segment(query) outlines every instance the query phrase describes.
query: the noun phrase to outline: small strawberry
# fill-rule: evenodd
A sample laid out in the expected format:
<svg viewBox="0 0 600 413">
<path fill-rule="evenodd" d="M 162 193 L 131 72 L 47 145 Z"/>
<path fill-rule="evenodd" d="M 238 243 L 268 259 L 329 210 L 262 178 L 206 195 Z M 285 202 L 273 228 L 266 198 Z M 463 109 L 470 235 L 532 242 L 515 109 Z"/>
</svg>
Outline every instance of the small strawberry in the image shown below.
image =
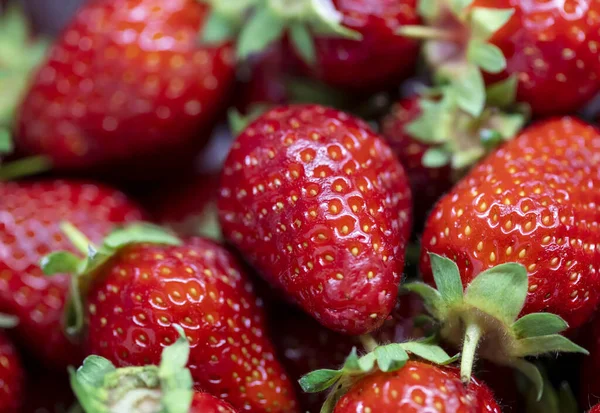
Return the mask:
<svg viewBox="0 0 600 413">
<path fill-rule="evenodd" d="M 426 225 L 422 240 L 421 269 L 425 282 L 437 285 L 439 292 L 424 284 L 414 284 L 408 288 L 424 295 L 432 312 L 442 323 L 441 335 L 456 346 L 464 341 L 462 361 L 463 379 L 468 378 L 477 346 L 481 342 L 478 354 L 497 363 L 515 366 L 539 384 L 541 380 L 534 367 L 519 358 L 525 356 L 560 351 L 587 352 L 558 334 L 569 327 L 578 328 L 591 317 L 600 299 L 600 282 L 596 269 L 599 258 L 596 246 L 600 214 L 595 206 L 600 200 L 600 195 L 592 189 L 600 185 L 600 176 L 597 172 L 600 156 L 597 146 L 600 134 L 597 129 L 573 118 L 566 117 L 541 122 L 527 129 L 482 162 L 437 204 Z"/>
<path fill-rule="evenodd" d="M 249 20 L 241 32 L 238 41 L 238 55 L 243 59 L 254 53 L 263 50 L 282 36 L 287 36 L 294 52 L 305 62 L 310 73 L 315 77 L 333 86 L 355 91 L 367 92 L 396 85 L 414 72 L 418 54 L 418 45 L 415 41 L 396 34 L 396 30 L 405 25 L 414 25 L 420 22 L 416 9 L 416 0 L 334 0 L 304 1 L 270 0 L 257 3 Z M 248 9 L 247 1 L 240 4 L 238 15 Z M 218 1 L 208 1 L 215 4 L 216 14 L 219 15 Z"/>
<path fill-rule="evenodd" d="M 23 401 L 23 392 L 24 388 L 25 372 L 22 366 L 16 349 L 4 333 L 0 333 L 0 412 L 5 413 L 16 413 L 21 412 L 21 408 Z M 0 321 L 4 324 L 4 318 Z"/>
<path fill-rule="evenodd" d="M 476 107 L 484 102 L 484 82 L 490 84 L 513 76 L 518 82 L 517 100 L 529 104 L 534 114 L 539 116 L 574 112 L 579 109 L 597 93 L 600 87 L 600 80 L 597 75 L 599 53 L 596 45 L 600 40 L 600 3 L 594 0 L 549 2 L 542 0 L 477 0 L 470 2 L 450 0 L 421 1 L 419 9 L 427 25 L 421 28 L 407 27 L 400 29 L 406 35 L 428 39 L 424 46 L 426 59 L 438 78 L 444 78 L 452 82 L 461 90 L 465 106 Z"/>
<path fill-rule="evenodd" d="M 194 0 L 94 0 L 84 4 L 50 50 L 48 57 L 29 86 L 19 109 L 15 127 L 17 147 L 28 153 L 49 156 L 57 168 L 88 168 L 119 164 L 126 168 L 133 157 L 137 165 L 148 159 L 157 159 L 160 164 L 166 162 L 170 154 L 182 152 L 181 148 L 196 144 L 199 131 L 211 128 L 234 79 L 233 51 L 230 43 L 221 43 L 213 47 L 201 46 L 197 43 L 197 33 L 206 20 L 210 8 Z"/>
<path fill-rule="evenodd" d="M 188 364 L 196 386 L 225 399 L 240 410 L 256 412 L 296 412 L 296 403 L 291 384 L 275 357 L 270 341 L 265 335 L 266 328 L 260 300 L 255 297 L 250 283 L 231 254 L 217 244 L 198 238 L 182 241 L 157 227 L 137 225 L 117 230 L 107 237 L 101 247 L 92 246 L 73 226 L 65 225 L 65 230 L 82 251 L 89 251 L 87 259 L 82 261 L 69 253 L 59 252 L 44 258 L 44 270 L 49 273 L 66 271 L 73 274 L 74 294 L 71 298 L 73 305 L 70 309 L 70 331 L 76 335 L 85 327 L 84 343 L 88 353 L 105 357 L 119 367 L 158 364 L 161 349 L 177 341 L 173 324 L 181 325 L 190 342 L 191 350 Z"/>
<path fill-rule="evenodd" d="M 69 288 L 69 275 L 60 275 L 50 278 L 43 275 L 38 263 L 44 255 L 55 249 L 72 249 L 71 245 L 61 232 L 59 222 L 64 219 L 76 224 L 91 240 L 100 241 L 116 224 L 141 220 L 144 213 L 122 194 L 113 189 L 90 182 L 83 182 L 50 180 L 34 182 L 0 182 L 0 311 L 15 315 L 20 320 L 15 330 L 20 342 L 29 349 L 47 365 L 63 369 L 70 363 L 79 363 L 80 357 L 77 345 L 69 341 L 63 333 L 62 322 L 63 308 Z"/>
<path fill-rule="evenodd" d="M 151 413 L 167 412 L 194 413 L 235 413 L 234 409 L 223 401 L 209 394 L 194 391 L 191 374 L 186 365 L 190 351 L 190 347 L 182 329 L 178 325 L 181 336 L 175 343 L 163 349 L 160 359 L 160 364 L 118 369 L 107 359 L 93 355 L 88 357 L 77 371 L 70 369 L 71 383 L 83 410 L 88 413 L 96 413 L 121 411 L 125 412 L 140 411 Z"/>
<path fill-rule="evenodd" d="M 410 230 L 410 192 L 403 169 L 386 143 L 363 122 L 339 111 L 315 105 L 299 105 L 272 109 L 254 122 L 237 138 L 224 165 L 218 206 L 223 235 L 234 244 L 267 281 L 279 288 L 326 327 L 343 333 L 362 334 L 380 327 L 394 307 L 403 268 L 405 247 Z"/>
</svg>

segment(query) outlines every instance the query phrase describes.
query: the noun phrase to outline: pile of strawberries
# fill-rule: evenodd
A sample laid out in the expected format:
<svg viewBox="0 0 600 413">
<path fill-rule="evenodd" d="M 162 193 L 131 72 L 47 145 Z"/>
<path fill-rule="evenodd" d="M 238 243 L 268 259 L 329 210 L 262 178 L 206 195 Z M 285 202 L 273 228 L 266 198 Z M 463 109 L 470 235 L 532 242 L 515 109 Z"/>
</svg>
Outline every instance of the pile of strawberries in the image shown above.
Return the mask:
<svg viewBox="0 0 600 413">
<path fill-rule="evenodd" d="M 600 339 L 600 134 L 591 100 L 600 93 L 600 0 L 87 0 L 55 39 L 36 32 L 14 1 L 0 15 L 0 412 L 281 413 L 403 413 L 600 412 Z"/>
</svg>

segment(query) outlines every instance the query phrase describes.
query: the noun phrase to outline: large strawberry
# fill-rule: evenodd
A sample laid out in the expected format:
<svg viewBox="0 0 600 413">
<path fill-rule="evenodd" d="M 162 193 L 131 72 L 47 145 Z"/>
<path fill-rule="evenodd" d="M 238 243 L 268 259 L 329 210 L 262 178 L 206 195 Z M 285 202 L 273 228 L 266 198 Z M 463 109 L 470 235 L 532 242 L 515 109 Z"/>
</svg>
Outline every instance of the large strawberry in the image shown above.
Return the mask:
<svg viewBox="0 0 600 413">
<path fill-rule="evenodd" d="M 25 373 L 16 350 L 4 333 L 0 333 L 0 411 L 4 413 L 19 413 L 23 402 L 23 392 Z"/>
<path fill-rule="evenodd" d="M 421 1 L 420 10 L 427 27 L 402 29 L 403 33 L 429 39 L 424 46 L 426 59 L 438 77 L 448 79 L 460 89 L 466 107 L 476 108 L 484 102 L 483 82 L 489 83 L 512 76 L 518 80 L 518 100 L 529 104 L 536 115 L 543 115 L 573 112 L 581 107 L 596 94 L 600 87 L 600 80 L 597 75 L 599 53 L 596 45 L 600 40 L 600 21 L 597 17 L 600 12 L 600 3 L 594 0 L 575 2 L 563 0 L 549 3 L 542 0 L 477 0 L 470 2 L 450 0 Z M 485 73 L 483 78 L 479 68 Z"/>
<path fill-rule="evenodd" d="M 0 182 L 0 311 L 12 314 L 19 318 L 19 324 L 15 329 L 20 341 L 46 364 L 63 369 L 68 363 L 80 362 L 78 348 L 63 335 L 62 320 L 63 308 L 69 287 L 69 275 L 60 275 L 50 278 L 44 276 L 39 266 L 40 259 L 52 250 L 73 248 L 61 232 L 59 222 L 64 219 L 74 223 L 91 239 L 98 242 L 117 224 L 143 219 L 143 212 L 123 194 L 113 189 L 91 182 L 49 181 L 33 182 Z"/>
<path fill-rule="evenodd" d="M 463 352 L 463 379 L 468 377 L 476 348 L 481 339 L 480 355 L 502 364 L 516 366 L 540 383 L 539 373 L 532 376 L 533 367 L 518 358 L 525 356 L 560 351 L 586 352 L 557 333 L 566 329 L 579 327 L 591 317 L 600 299 L 600 280 L 595 267 L 600 257 L 596 245 L 600 214 L 595 206 L 600 200 L 600 194 L 593 189 L 600 186 L 598 141 L 600 136 L 599 130 L 574 118 L 565 117 L 541 122 L 529 128 L 483 161 L 437 204 L 428 221 L 422 239 L 421 271 L 426 282 L 437 285 L 439 293 L 423 283 L 410 286 L 423 294 L 429 302 L 429 308 L 442 323 L 442 336 L 459 346 L 465 333 Z"/>
<path fill-rule="evenodd" d="M 414 25 L 420 22 L 416 9 L 416 0 L 339 0 L 297 1 L 292 4 L 287 0 L 258 1 L 238 40 L 238 55 L 242 58 L 261 50 L 285 34 L 289 37 L 292 48 L 301 59 L 305 61 L 314 76 L 334 86 L 350 90 L 367 91 L 396 85 L 414 71 L 419 48 L 415 41 L 396 34 L 396 30 L 405 25 Z M 212 0 L 217 11 L 219 11 L 219 2 Z M 243 10 L 247 9 L 247 2 L 240 2 Z"/>
<path fill-rule="evenodd" d="M 265 334 L 266 328 L 260 300 L 256 298 L 250 283 L 231 254 L 217 244 L 199 238 L 182 241 L 156 227 L 136 225 L 115 231 L 98 247 L 89 244 L 73 226 L 65 225 L 65 230 L 82 251 L 89 251 L 88 259 L 81 261 L 70 253 L 60 252 L 47 256 L 43 268 L 50 273 L 67 270 L 74 275 L 71 315 L 71 332 L 78 333 L 85 327 L 84 341 L 87 353 L 105 357 L 119 367 L 157 364 L 162 348 L 175 342 L 177 338 L 173 325 L 181 325 L 190 342 L 191 350 L 188 364 L 196 386 L 221 397 L 239 409 L 255 412 L 296 412 L 296 403 L 291 384 L 275 357 L 271 343 Z"/>
<path fill-rule="evenodd" d="M 200 46 L 197 41 L 197 33 L 207 18 L 209 7 L 194 0 L 92 0 L 82 7 L 51 49 L 47 59 L 35 76 L 18 111 L 16 130 L 17 146 L 26 152 L 49 156 L 58 168 L 85 168 L 125 162 L 132 158 L 139 165 L 146 159 L 157 159 L 159 163 L 184 147 L 199 143 L 200 131 L 212 126 L 216 115 L 233 81 L 233 52 L 230 43 L 222 43 L 214 47 Z"/>
<path fill-rule="evenodd" d="M 363 122 L 344 113 L 316 105 L 278 107 L 266 113 L 253 123 L 237 138 L 225 163 L 221 181 L 219 204 L 220 220 L 224 236 L 231 241 L 271 284 L 280 288 L 293 300 L 325 326 L 343 333 L 360 334 L 374 330 L 382 324 L 394 307 L 404 263 L 404 252 L 410 228 L 410 192 L 403 169 L 386 143 Z"/>
<path fill-rule="evenodd" d="M 165 348 L 162 352 L 159 365 L 151 365 L 129 368 L 117 368 L 107 359 L 93 355 L 88 357 L 77 371 L 70 369 L 72 386 L 84 411 L 88 413 L 99 413 L 121 411 L 163 412 L 184 413 L 236 413 L 230 405 L 210 394 L 194 391 L 192 377 L 186 365 L 190 351 L 190 346 L 180 327 L 178 326 L 181 337 L 173 344 Z"/>
</svg>

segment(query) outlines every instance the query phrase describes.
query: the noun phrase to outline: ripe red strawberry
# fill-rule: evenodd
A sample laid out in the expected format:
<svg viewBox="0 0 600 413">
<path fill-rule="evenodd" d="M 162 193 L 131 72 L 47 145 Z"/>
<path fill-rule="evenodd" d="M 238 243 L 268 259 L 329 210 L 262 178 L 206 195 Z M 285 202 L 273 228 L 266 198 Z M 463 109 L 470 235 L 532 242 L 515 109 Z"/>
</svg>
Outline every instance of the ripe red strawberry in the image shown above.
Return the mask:
<svg viewBox="0 0 600 413">
<path fill-rule="evenodd" d="M 4 334 L 0 332 L 0 411 L 4 413 L 16 413 L 20 412 L 23 401 L 23 392 L 25 373 L 18 356 L 16 349 Z"/>
<path fill-rule="evenodd" d="M 88 285 L 84 292 L 86 336 L 85 343 L 87 353 L 105 357 L 119 367 L 158 364 L 161 350 L 176 341 L 178 335 L 172 326 L 178 325 L 182 327 L 190 343 L 191 350 L 188 364 L 196 386 L 226 400 L 238 409 L 256 412 L 297 412 L 292 386 L 275 356 L 270 340 L 264 335 L 266 328 L 260 300 L 256 298 L 250 283 L 231 254 L 217 244 L 200 238 L 190 239 L 184 244 L 178 239 L 152 227 L 134 226 L 113 233 L 105 241 L 98 253 L 89 257 L 88 266 L 94 273 L 81 273 L 79 285 Z M 77 273 L 79 263 L 75 257 L 64 259 L 64 252 L 50 255 L 45 262 L 45 271 L 54 272 L 53 265 L 71 265 L 73 273 Z M 79 319 L 75 310 L 74 327 L 82 327 L 76 323 Z M 154 243 L 143 243 L 144 239 Z M 72 234 L 74 229 L 66 229 Z"/>
<path fill-rule="evenodd" d="M 51 181 L 34 182 L 0 182 L 0 311 L 18 316 L 19 323 L 15 329 L 20 342 L 46 364 L 63 369 L 70 363 L 78 363 L 81 357 L 77 345 L 68 340 L 63 333 L 62 323 L 63 307 L 68 292 L 69 278 L 66 274 L 50 278 L 43 275 L 39 265 L 41 258 L 52 250 L 74 248 L 61 232 L 59 225 L 61 220 L 68 220 L 76 225 L 91 239 L 98 242 L 117 224 L 143 219 L 143 212 L 122 194 L 110 188 L 89 182 Z"/>
<path fill-rule="evenodd" d="M 306 311 L 327 327 L 340 332 L 358 334 L 372 331 L 381 325 L 393 309 L 404 264 L 404 252 L 410 229 L 410 191 L 403 169 L 386 143 L 363 122 L 344 113 L 316 105 L 299 105 L 273 109 L 254 122 L 237 138 L 225 163 L 221 181 L 219 212 L 223 235 L 234 244 L 267 281 L 281 289 Z"/>
<path fill-rule="evenodd" d="M 593 407 L 592 408 L 589 412 L 590 413 L 600 413 L 600 404 L 598 404 Z"/>
<path fill-rule="evenodd" d="M 438 73 L 457 83 L 464 90 L 483 89 L 479 85 L 481 77 L 473 75 L 472 68 L 477 67 L 482 69 L 488 84 L 513 75 L 519 81 L 517 101 L 529 104 L 536 115 L 560 114 L 574 112 L 580 108 L 598 92 L 600 83 L 597 72 L 599 54 L 597 44 L 600 40 L 600 2 L 589 0 L 579 2 L 561 1 L 549 3 L 543 0 L 476 0 L 472 2 L 458 3 L 446 0 L 438 0 L 435 7 L 428 3 L 421 8 L 428 29 L 416 35 L 430 38 L 425 47 L 426 58 Z M 462 10 L 457 4 L 468 4 Z"/>
<path fill-rule="evenodd" d="M 485 384 L 473 378 L 468 387 L 464 386 L 460 379 L 459 373 L 457 369 L 449 367 L 442 368 L 426 363 L 414 361 L 409 361 L 404 368 L 394 372 L 385 373 L 379 372 L 365 377 L 352 386 L 348 392 L 340 399 L 335 408 L 334 413 L 353 413 L 358 411 L 384 413 L 403 413 L 433 411 L 439 412 L 501 413 L 500 408 L 494 399 L 492 392 Z"/>
<path fill-rule="evenodd" d="M 219 399 L 207 393 L 195 392 L 192 401 L 190 408 L 190 413 L 237 413 L 230 405 Z"/>
<path fill-rule="evenodd" d="M 513 141 L 505 145 L 480 164 L 440 201 L 430 216 L 422 240 L 421 270 L 426 281 L 431 283 L 433 279 L 428 253 L 433 252 L 453 259 L 457 264 L 465 286 L 481 272 L 504 262 L 518 262 L 527 268 L 529 278 L 529 290 L 522 314 L 544 311 L 559 315 L 574 329 L 589 320 L 600 300 L 600 279 L 595 266 L 600 258 L 600 252 L 596 244 L 599 232 L 600 214 L 594 206 L 600 202 L 600 194 L 592 189 L 600 186 L 600 175 L 596 172 L 600 163 L 599 130 L 576 119 L 566 117 L 541 122 L 527 129 Z"/>
<path fill-rule="evenodd" d="M 18 146 L 28 153 L 48 155 L 58 168 L 86 168 L 129 161 L 133 157 L 136 162 L 151 158 L 163 162 L 170 153 L 198 142 L 199 131 L 211 127 L 234 79 L 233 54 L 230 43 L 223 43 L 213 47 L 199 46 L 196 34 L 207 18 L 208 6 L 194 0 L 93 0 L 82 7 L 49 52 L 49 57 L 37 74 L 20 108 L 16 128 Z"/>
</svg>

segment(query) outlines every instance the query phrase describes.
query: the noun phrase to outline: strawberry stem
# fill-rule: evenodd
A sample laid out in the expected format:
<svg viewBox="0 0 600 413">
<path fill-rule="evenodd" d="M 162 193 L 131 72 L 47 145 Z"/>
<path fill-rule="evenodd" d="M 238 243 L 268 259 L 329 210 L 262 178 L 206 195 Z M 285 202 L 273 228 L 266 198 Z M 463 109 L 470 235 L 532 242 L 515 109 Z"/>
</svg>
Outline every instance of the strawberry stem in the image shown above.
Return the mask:
<svg viewBox="0 0 600 413">
<path fill-rule="evenodd" d="M 397 34 L 403 36 L 415 39 L 426 40 L 435 40 L 458 41 L 458 38 L 456 34 L 450 31 L 434 27 L 423 26 L 417 25 L 407 25 L 401 27 L 397 32 Z"/>
<path fill-rule="evenodd" d="M 374 351 L 379 345 L 372 335 L 368 334 L 366 334 L 359 337 L 365 351 L 370 352 Z"/>
<path fill-rule="evenodd" d="M 482 330 L 477 322 L 469 322 L 466 328 L 461 357 L 461 370 L 460 370 L 462 382 L 466 385 L 470 383 L 475 356 L 475 353 L 482 335 Z"/>
<path fill-rule="evenodd" d="M 11 162 L 2 166 L 0 169 L 0 181 L 7 181 L 38 174 L 47 171 L 51 168 L 52 164 L 49 158 L 45 156 L 34 156 Z"/>
<path fill-rule="evenodd" d="M 63 222 L 60 226 L 62 231 L 64 232 L 74 246 L 85 256 L 87 256 L 89 251 L 89 246 L 93 246 L 90 240 L 80 231 L 72 224 L 68 222 Z"/>
</svg>

